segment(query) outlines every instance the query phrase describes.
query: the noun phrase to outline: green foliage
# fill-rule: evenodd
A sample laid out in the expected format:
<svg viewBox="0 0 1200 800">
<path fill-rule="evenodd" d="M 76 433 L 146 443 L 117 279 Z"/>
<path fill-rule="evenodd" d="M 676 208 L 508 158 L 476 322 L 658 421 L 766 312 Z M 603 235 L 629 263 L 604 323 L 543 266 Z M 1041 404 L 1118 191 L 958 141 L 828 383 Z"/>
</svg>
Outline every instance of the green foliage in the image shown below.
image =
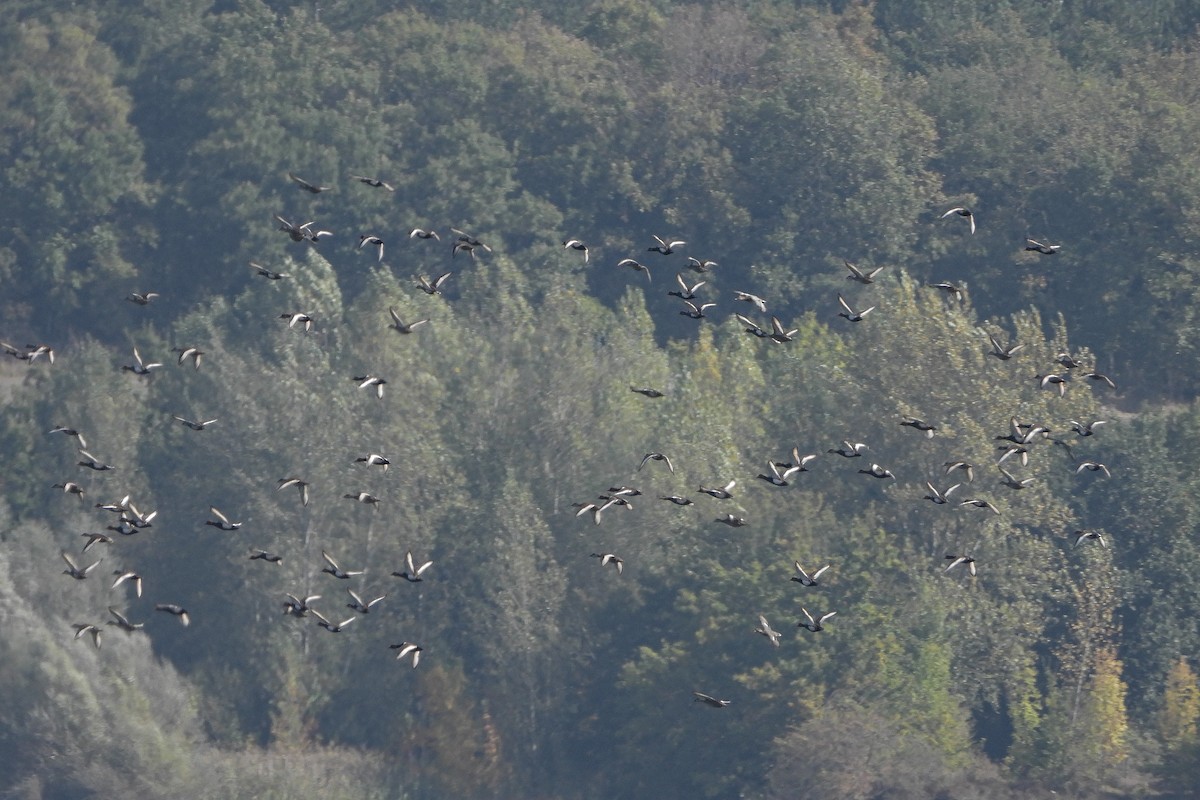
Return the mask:
<svg viewBox="0 0 1200 800">
<path fill-rule="evenodd" d="M 73 4 L 22 0 L 1 35 L 0 338 L 20 357 L 29 342 L 51 342 L 57 362 L 0 359 L 0 531 L 1 686 L 0 793 L 6 796 L 285 797 L 785 797 L 808 785 L 831 797 L 1005 797 L 1048 789 L 1092 796 L 1186 795 L 1196 781 L 1198 607 L 1200 406 L 1189 405 L 1200 380 L 1196 50 L 1193 3 L 1002 3 L 988 10 L 963 2 L 685 4 L 666 0 L 432 3 L 415 10 L 378 2 L 260 0 Z M 346 587 L 384 601 L 337 635 L 279 610 L 287 593 L 310 597 L 332 622 L 348 618 Z M 127 495 L 154 525 L 78 554 L 86 535 L 118 519 L 94 508 Z M 718 304 L 701 320 L 685 319 L 667 292 L 677 271 Z M 1001 465 L 1031 485 L 1013 490 L 994 467 L 1016 422 L 1048 428 Z M 1037 386 L 1064 351 L 1081 360 L 1064 396 Z M 783 488 L 758 479 L 793 451 L 817 456 Z M 796 331 L 787 344 L 749 335 L 730 309 Z M 104 560 L 88 581 L 62 576 L 61 553 Z M 116 567 L 146 572 L 145 598 L 110 587 Z M 291 241 L 273 216 L 333 232 L 318 243 Z M 585 507 L 624 485 L 643 492 L 595 517 Z M 415 585 L 394 577 L 409 552 L 435 566 Z M 365 574 L 348 583 L 323 574 L 322 550 Z M 77 428 L 108 472 L 79 467 L 81 442 L 54 427 Z M 791 582 L 793 561 L 828 569 L 817 588 Z M 870 286 L 846 281 L 842 259 L 882 270 Z M 801 610 L 837 613 L 820 634 L 795 627 Z M 652 233 L 686 239 L 678 255 L 646 254 Z M 490 244 L 452 257 L 453 224 Z M 104 624 L 110 605 L 147 627 L 129 635 Z M 418 670 L 391 657 L 402 639 L 425 646 Z M 873 313 L 858 325 L 837 318 L 837 294 Z M 976 209 L 978 232 L 940 214 L 960 203 Z M 157 602 L 187 603 L 191 627 L 152 610 Z M 450 271 L 443 295 L 421 293 L 414 280 Z M 159 367 L 148 377 L 123 371 L 134 349 Z M 244 524 L 235 532 L 204 525 L 212 506 Z M 778 648 L 753 632 L 761 613 L 784 634 Z M 843 438 L 869 444 L 862 459 L 829 455 Z M 1023 237 L 1064 244 L 1054 257 L 1023 250 Z M 766 314 L 730 299 L 735 288 L 765 296 Z M 1111 479 L 1075 473 L 1084 458 L 1108 464 Z M 294 475 L 309 482 L 310 505 L 278 482 Z M 625 256 L 644 259 L 652 276 L 614 270 Z M 1115 392 L 1080 377 L 1091 368 L 1114 374 Z M 385 239 L 384 258 L 355 245 L 363 233 Z M 988 338 L 1022 346 L 1012 359 L 995 358 Z M 147 308 L 123 300 L 130 289 L 162 294 Z M 591 246 L 587 264 L 560 243 L 578 236 Z M 716 500 L 696 490 L 733 481 L 733 498 Z M 899 424 L 914 416 L 937 426 L 930 438 Z M 733 701 L 721 710 L 693 701 L 693 690 Z M 357 385 L 368 374 L 387 380 L 383 398 Z M 390 328 L 390 310 L 421 327 L 407 335 Z M 218 420 L 206 431 L 189 431 L 172 417 Z M 896 473 L 886 482 L 859 473 L 873 461 Z M 100 650 L 71 625 L 102 625 Z M 249 271 L 250 260 L 289 276 L 272 282 Z M 1076 435 L 1071 423 L 1104 419 L 1095 436 Z M 387 471 L 355 461 L 371 452 L 392 459 Z M 284 555 L 279 566 L 247 558 L 259 548 Z M 720 262 L 693 279 L 686 257 Z M 293 312 L 312 314 L 313 330 L 287 326 Z M 204 350 L 198 370 L 171 348 Z M 414 226 L 439 230 L 441 240 L 410 239 Z M 962 298 L 930 287 L 943 279 L 962 285 Z M 381 499 L 374 507 L 344 499 L 363 490 Z M 622 574 L 589 554 L 620 554 Z M 958 484 L 945 505 L 920 499 Z M 975 574 L 944 559 L 973 556 Z M 310 194 L 289 173 L 330 189 Z M 80 483 L 82 501 L 51 484 Z M 957 503 L 988 499 L 999 514 Z M 973 480 L 946 463 L 973 462 Z"/>
</svg>

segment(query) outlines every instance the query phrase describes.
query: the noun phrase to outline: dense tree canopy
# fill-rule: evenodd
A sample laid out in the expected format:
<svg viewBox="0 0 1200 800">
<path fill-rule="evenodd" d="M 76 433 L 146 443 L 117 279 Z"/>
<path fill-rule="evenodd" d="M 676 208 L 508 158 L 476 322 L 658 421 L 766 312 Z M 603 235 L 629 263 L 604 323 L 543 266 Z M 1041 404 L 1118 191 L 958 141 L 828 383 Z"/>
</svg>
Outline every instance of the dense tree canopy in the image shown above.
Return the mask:
<svg viewBox="0 0 1200 800">
<path fill-rule="evenodd" d="M 969 2 L 435 2 L 408 9 L 380 2 L 258 0 L 71 4 L 25 0 L 0 32 L 0 341 L 0 563 L 11 578 L 0 590 L 1 797 L 642 797 L 1015 798 L 1048 791 L 1079 798 L 1190 797 L 1200 777 L 1198 477 L 1200 392 L 1200 185 L 1197 12 L 1191 3 Z"/>
</svg>

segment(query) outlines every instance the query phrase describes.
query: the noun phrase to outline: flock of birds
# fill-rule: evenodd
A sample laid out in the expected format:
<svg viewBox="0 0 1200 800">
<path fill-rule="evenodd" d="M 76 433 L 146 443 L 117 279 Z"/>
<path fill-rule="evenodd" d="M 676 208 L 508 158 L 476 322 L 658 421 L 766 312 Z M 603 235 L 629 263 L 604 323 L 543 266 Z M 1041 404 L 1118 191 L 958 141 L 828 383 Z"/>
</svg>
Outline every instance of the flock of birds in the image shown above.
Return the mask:
<svg viewBox="0 0 1200 800">
<path fill-rule="evenodd" d="M 1075 473 L 1111 474 L 1106 464 L 1074 458 L 1070 443 L 1046 425 L 1013 418 L 1002 436 L 996 463 L 1000 484 L 1013 492 L 1028 488 L 1034 479 L 1016 475 L 1009 467 L 1026 466 L 1033 448 L 1046 440 L 1063 447 L 1075 463 Z M 897 480 L 891 469 L 866 457 L 872 448 L 865 442 L 847 440 L 821 454 L 792 447 L 789 459 L 768 459 L 766 470 L 755 477 L 778 489 L 791 485 L 820 458 L 832 456 L 865 465 L 856 472 L 877 480 Z M 386 593 L 371 598 L 360 588 L 346 588 L 347 606 L 353 613 L 342 619 L 313 607 L 323 594 L 287 593 L 280 600 L 283 615 L 299 620 L 310 619 L 329 633 L 339 633 L 384 602 Z M 81 553 L 118 546 L 120 540 L 152 527 L 158 511 L 143 512 L 128 494 L 116 502 L 95 502 L 94 511 L 116 519 L 101 531 L 83 531 Z M 930 503 L 1002 512 L 990 499 L 978 493 L 960 500 L 982 466 L 952 457 L 944 463 L 944 478 L 958 481 L 944 487 L 931 478 L 924 483 Z M 798 333 L 768 311 L 768 300 L 748 292 L 734 291 L 733 301 L 747 304 L 747 314 L 735 313 L 747 334 L 784 346 Z M 681 267 L 674 276 L 678 289 L 666 293 L 684 303 L 680 315 L 702 321 L 717 304 L 697 293 L 709 283 L 705 276 L 719 265 L 715 261 L 686 257 L 685 269 L 701 278 L 692 282 Z M 124 593 L 107 608 L 108 620 L 74 623 L 74 639 L 89 637 L 96 648 L 101 648 L 103 631 L 110 625 L 130 635 L 142 631 L 146 622 L 134 621 Z M 1059 371 L 1035 375 L 1038 387 L 1064 394 L 1073 373 L 1095 384 L 1116 389 L 1111 377 L 1085 369 L 1070 353 L 1063 352 L 1055 358 Z M 590 517 L 597 526 L 611 509 L 632 510 L 632 499 L 644 495 L 640 488 L 613 485 L 594 500 L 575 503 L 576 517 Z M 335 235 L 310 221 L 297 223 L 276 214 L 280 229 L 294 242 L 316 245 Z M 64 425 L 49 431 L 74 438 L 79 467 L 91 472 L 109 472 L 116 468 L 89 452 L 83 433 Z M 450 228 L 451 258 L 492 252 L 492 248 L 464 230 Z M 6 354 L 30 364 L 55 362 L 55 350 L 45 343 L 18 347 L 0 342 Z M 143 574 L 122 566 L 107 574 L 112 592 L 134 591 L 135 599 L 143 598 Z M 76 581 L 95 580 L 104 557 L 86 563 L 63 550 L 64 573 Z M 694 493 L 720 505 L 734 497 L 739 480 L 725 476 L 710 486 L 698 485 Z M 366 568 L 346 568 L 332 552 L 320 551 L 328 581 L 347 581 L 365 574 Z M 402 569 L 390 574 L 412 584 L 425 580 L 434 561 L 417 558 L 409 551 Z M 825 631 L 837 610 L 810 613 L 805 603 L 796 627 L 814 634 Z M 831 564 L 811 571 L 795 560 L 793 578 L 806 593 L 820 586 Z M 876 306 L 859 306 L 838 294 L 839 316 L 853 324 L 867 323 Z M 186 628 L 192 617 L 181 599 L 169 597 L 152 603 L 153 611 L 174 616 Z M 640 474 L 649 467 L 675 475 L 675 464 L 668 453 L 647 452 L 633 472 Z M 174 347 L 176 366 L 199 370 L 205 353 L 197 346 Z M 974 577 L 978 563 L 971 552 L 946 553 L 944 573 L 961 568 Z M 299 475 L 280 477 L 276 491 L 295 490 L 303 507 L 309 505 L 309 482 Z M 163 362 L 149 362 L 133 347 L 133 362 L 120 369 L 145 378 L 166 367 Z M 869 288 L 885 267 L 864 269 L 846 260 L 847 280 Z M 656 236 L 648 251 L 665 260 L 687 245 L 686 241 Z M 390 646 L 398 660 L 408 659 L 415 669 L 425 647 L 407 639 Z M 232 533 L 244 525 L 213 505 L 205 525 Z M 278 316 L 291 328 L 310 332 L 315 320 L 308 312 L 287 309 Z M 428 295 L 439 295 L 452 273 L 448 271 L 434 277 L 418 275 L 416 285 Z M 1003 344 L 990 335 L 990 355 L 1003 362 L 1012 360 L 1024 346 L 1019 343 Z M 383 398 L 386 378 L 370 374 L 352 377 L 354 384 Z M 600 566 L 622 574 L 625 560 L 616 552 L 590 552 Z M 932 439 L 939 426 L 916 417 L 903 417 L 898 423 Z M 389 329 L 408 336 L 429 319 L 406 322 L 391 308 Z M 1070 421 L 1071 431 L 1078 440 L 1093 436 L 1105 421 Z M 779 648 L 782 636 L 761 613 L 754 631 Z M 84 503 L 91 490 L 68 479 L 52 486 Z M 387 470 L 392 461 L 380 453 L 369 453 L 354 460 L 369 469 Z M 279 565 L 284 555 L 253 547 L 247 557 L 249 562 Z M 361 235 L 356 249 L 374 248 L 381 262 L 386 240 L 372 232 Z M 220 421 L 172 415 L 175 421 L 198 434 Z M 561 246 L 590 262 L 591 251 L 583 239 L 564 239 Z M 682 507 L 698 505 L 687 493 L 654 493 L 660 500 Z M 651 267 L 630 256 L 618 262 L 617 267 L 642 273 L 651 282 Z M 272 281 L 287 280 L 291 275 L 250 262 L 256 276 Z M 977 221 L 971 209 L 956 206 L 941 216 L 964 218 L 973 235 Z M 1050 257 L 1062 246 L 1027 239 L 1025 249 Z M 716 708 L 726 708 L 732 701 L 696 690 L 693 699 Z M 305 192 L 318 194 L 331 189 L 289 173 L 289 178 Z M 737 513 L 723 512 L 714 521 L 736 528 L 751 524 Z M 436 230 L 413 228 L 407 239 L 440 242 L 441 236 Z M 1099 531 L 1077 530 L 1074 546 L 1092 541 L 1107 546 Z M 342 497 L 372 507 L 381 501 L 366 491 L 352 491 Z M 125 299 L 139 307 L 156 301 L 158 292 L 133 292 Z M 960 301 L 964 289 L 949 281 L 928 285 Z M 653 401 L 667 393 L 653 386 L 630 386 L 629 390 Z M 390 192 L 395 189 L 380 179 L 354 175 L 355 182 Z M 750 310 L 770 317 L 766 323 L 752 319 Z M 145 582 L 161 593 L 152 573 Z"/>
</svg>

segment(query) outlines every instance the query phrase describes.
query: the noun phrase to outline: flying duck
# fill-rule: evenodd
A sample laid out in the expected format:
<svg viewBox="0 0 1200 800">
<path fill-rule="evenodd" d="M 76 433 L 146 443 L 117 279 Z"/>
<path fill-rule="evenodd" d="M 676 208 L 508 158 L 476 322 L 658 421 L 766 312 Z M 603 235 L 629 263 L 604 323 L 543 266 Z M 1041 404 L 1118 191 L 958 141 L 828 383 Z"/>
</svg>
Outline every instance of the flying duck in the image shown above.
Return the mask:
<svg viewBox="0 0 1200 800">
<path fill-rule="evenodd" d="M 735 300 L 747 302 L 754 306 L 760 313 L 767 314 L 767 308 L 765 300 L 758 296 L 745 292 L 735 290 L 733 294 Z"/>
<path fill-rule="evenodd" d="M 990 510 L 995 514 L 999 515 L 1001 512 L 995 506 L 985 499 L 968 499 L 960 502 L 960 507 L 971 506 L 978 508 L 985 508 Z"/>
<path fill-rule="evenodd" d="M 379 454 L 372 453 L 362 457 L 355 458 L 355 463 L 364 463 L 368 466 L 382 466 L 385 473 L 391 463 L 389 459 Z"/>
<path fill-rule="evenodd" d="M 780 344 L 793 341 L 794 337 L 798 333 L 798 329 L 785 330 L 785 329 L 778 317 L 772 316 L 772 331 L 769 336 L 773 342 Z"/>
<path fill-rule="evenodd" d="M 428 319 L 421 319 L 409 324 L 404 323 L 396 312 L 394 308 L 389 307 L 389 314 L 393 322 L 388 326 L 390 330 L 395 330 L 399 333 L 404 335 L 411 334 L 415 328 L 428 322 Z"/>
<path fill-rule="evenodd" d="M 802 470 L 799 465 L 792 466 L 785 468 L 781 471 L 780 467 L 773 461 L 768 462 L 770 474 L 764 474 L 760 473 L 756 477 L 778 487 L 785 487 L 790 485 L 787 478 Z"/>
<path fill-rule="evenodd" d="M 254 548 L 250 552 L 249 560 L 261 560 L 265 562 L 278 565 L 282 565 L 282 556 L 265 550 Z"/>
<path fill-rule="evenodd" d="M 45 356 L 51 365 L 55 359 L 55 352 L 53 348 L 45 344 L 26 344 L 27 356 L 26 360 L 31 364 L 41 356 Z"/>
<path fill-rule="evenodd" d="M 1061 365 L 1068 370 L 1084 366 L 1067 352 L 1059 352 L 1056 357 L 1055 362 Z"/>
<path fill-rule="evenodd" d="M 1026 245 L 1024 249 L 1027 251 L 1034 251 L 1044 255 L 1054 255 L 1061 249 L 1062 245 L 1052 244 L 1045 244 L 1026 237 Z"/>
<path fill-rule="evenodd" d="M 143 577 L 135 571 L 119 569 L 112 572 L 116 577 L 109 589 L 116 589 L 124 583 L 131 582 L 134 587 L 137 598 L 142 598 L 143 582 Z"/>
<path fill-rule="evenodd" d="M 300 618 L 304 617 L 312 610 L 310 604 L 316 600 L 320 599 L 322 595 L 317 595 L 307 596 L 302 599 L 289 593 L 285 593 L 288 600 L 284 601 L 283 605 L 284 613 L 293 616 Z"/>
<path fill-rule="evenodd" d="M 794 446 L 791 451 L 792 461 L 788 462 L 773 461 L 774 466 L 780 469 L 789 470 L 794 467 L 803 472 L 808 471 L 806 465 L 817 458 L 817 454 L 806 454 L 802 456 L 799 452 L 798 447 Z"/>
<path fill-rule="evenodd" d="M 1072 420 L 1068 423 L 1072 426 L 1072 430 L 1077 433 L 1079 437 L 1086 437 L 1094 435 L 1096 426 L 1106 424 L 1106 420 L 1097 420 L 1086 424 Z"/>
<path fill-rule="evenodd" d="M 442 292 L 442 286 L 445 282 L 452 274 L 451 272 L 444 272 L 431 282 L 427 276 L 422 275 L 418 277 L 417 282 L 418 287 L 424 292 L 429 295 L 440 295 Z"/>
<path fill-rule="evenodd" d="M 382 399 L 384 392 L 384 387 L 387 383 L 387 380 L 373 375 L 351 377 L 355 381 L 360 389 L 374 386 L 378 399 Z"/>
<path fill-rule="evenodd" d="M 280 318 L 289 320 L 288 325 L 289 328 L 294 328 L 298 323 L 303 323 L 305 333 L 310 332 L 314 320 L 309 314 L 302 312 L 286 312 L 279 315 Z"/>
<path fill-rule="evenodd" d="M 378 236 L 367 234 L 360 234 L 360 242 L 358 246 L 360 250 L 368 244 L 377 248 L 377 261 L 381 262 L 383 257 L 384 249 L 384 240 Z"/>
<path fill-rule="evenodd" d="M 190 625 L 190 618 L 189 613 L 186 608 L 177 604 L 155 604 L 155 610 L 170 614 L 177 617 L 185 628 Z"/>
<path fill-rule="evenodd" d="M 77 580 L 83 580 L 87 578 L 89 573 L 97 567 L 101 563 L 103 559 L 99 559 L 86 567 L 80 568 L 65 551 L 61 551 L 60 555 L 66 563 L 68 568 L 62 572 Z"/>
<path fill-rule="evenodd" d="M 657 452 L 654 452 L 645 454 L 638 468 L 638 472 L 645 466 L 647 462 L 652 460 L 665 463 L 671 473 L 674 474 L 673 466 L 668 456 Z"/>
<path fill-rule="evenodd" d="M 564 248 L 574 250 L 583 253 L 585 264 L 589 262 L 589 250 L 587 245 L 579 239 L 571 239 L 562 242 Z"/>
<path fill-rule="evenodd" d="M 183 347 L 179 348 L 172 348 L 172 352 L 179 353 L 178 363 L 181 367 L 185 360 L 189 358 L 193 360 L 194 369 L 198 370 L 201 359 L 205 353 L 197 348 L 193 347 Z"/>
<path fill-rule="evenodd" d="M 850 274 L 845 278 L 866 285 L 872 284 L 876 275 L 885 267 L 879 266 L 866 273 L 854 264 L 844 259 L 844 263 Z"/>
<path fill-rule="evenodd" d="M 656 245 L 648 248 L 648 251 L 657 252 L 664 255 L 668 255 L 675 252 L 675 248 L 683 246 L 687 242 L 680 240 L 676 240 L 668 241 L 656 235 L 651 236 L 657 243 Z"/>
<path fill-rule="evenodd" d="M 843 447 L 838 449 L 828 449 L 828 453 L 836 454 L 848 458 L 861 457 L 865 451 L 869 449 L 867 444 L 863 443 L 853 443 L 849 441 L 843 441 Z"/>
<path fill-rule="evenodd" d="M 947 554 L 944 558 L 952 562 L 945 567 L 944 572 L 948 572 L 959 565 L 965 565 L 971 576 L 973 577 L 977 576 L 976 560 L 972 557 L 964 555 Z"/>
<path fill-rule="evenodd" d="M 1085 470 L 1092 472 L 1102 472 L 1107 477 L 1111 477 L 1111 473 L 1108 467 L 1102 463 L 1091 461 L 1084 461 L 1080 463 L 1074 473 L 1079 474 Z"/>
<path fill-rule="evenodd" d="M 451 231 L 458 236 L 457 242 L 473 248 L 480 248 L 491 254 L 492 249 L 477 238 L 458 229 L 451 228 Z"/>
<path fill-rule="evenodd" d="M 687 310 L 680 311 L 679 314 L 692 319 L 700 319 L 705 318 L 705 310 L 716 306 L 716 303 L 705 303 L 698 306 L 691 301 L 685 300 L 684 303 L 688 306 Z"/>
<path fill-rule="evenodd" d="M 300 494 L 303 506 L 307 506 L 309 501 L 309 488 L 310 484 L 298 477 L 288 477 L 278 480 L 279 485 L 276 491 L 280 491 L 292 486 L 296 486 Z"/>
<path fill-rule="evenodd" d="M 206 525 L 215 527 L 223 531 L 231 531 L 241 529 L 243 522 L 230 522 L 228 518 L 218 509 L 214 506 L 210 506 L 210 512 L 217 519 L 204 521 Z"/>
<path fill-rule="evenodd" d="M 667 295 L 677 297 L 683 300 L 693 300 L 697 298 L 695 291 L 708 282 L 703 280 L 689 286 L 682 276 L 682 273 L 676 272 L 676 280 L 682 291 L 669 291 Z M 648 279 L 650 273 L 647 271 Z"/>
<path fill-rule="evenodd" d="M 955 491 L 962 484 L 955 484 L 943 491 L 939 491 L 931 482 L 926 481 L 926 485 L 930 493 L 929 495 L 925 495 L 923 498 L 931 501 L 935 504 L 942 505 L 947 504 L 949 495 Z"/>
<path fill-rule="evenodd" d="M 135 365 L 122 365 L 122 371 L 129 371 L 139 376 L 150 375 L 152 370 L 164 366 L 160 363 L 155 363 L 145 364 L 136 346 L 134 346 L 133 351 Z"/>
<path fill-rule="evenodd" d="M 731 490 L 736 486 L 736 480 L 732 480 L 721 488 L 710 488 L 700 485 L 697 492 L 706 494 L 717 499 L 729 499 L 733 497 Z"/>
<path fill-rule="evenodd" d="M 802 606 L 802 611 L 806 619 L 798 623 L 796 627 L 802 627 L 814 633 L 824 630 L 824 625 L 825 621 L 836 615 L 837 611 L 828 612 L 816 619 Z"/>
<path fill-rule="evenodd" d="M 649 268 L 645 265 L 632 258 L 626 258 L 617 263 L 617 268 L 627 268 L 646 274 L 648 283 L 653 281 Z M 683 292 L 670 292 L 667 294 L 683 298 L 685 293 L 689 295 L 686 299 L 693 299 L 695 295 L 686 291 L 687 287 L 680 281 L 685 291 Z"/>
<path fill-rule="evenodd" d="M 693 691 L 694 698 L 694 702 L 702 702 L 714 708 L 724 708 L 730 705 L 732 701 L 722 699 L 718 699 L 714 697 L 697 691 Z"/>
<path fill-rule="evenodd" d="M 890 470 L 883 467 L 876 463 L 872 463 L 870 469 L 858 469 L 859 474 L 867 474 L 879 479 L 884 479 L 889 478 L 896 480 L 895 476 Z"/>
<path fill-rule="evenodd" d="M 75 633 L 74 638 L 76 640 L 80 639 L 83 635 L 88 634 L 92 635 L 93 643 L 96 649 L 100 649 L 102 629 L 95 625 L 87 623 L 81 624 L 74 624 Z"/>
<path fill-rule="evenodd" d="M 197 422 L 173 414 L 173 418 L 190 429 L 196 431 L 202 431 L 219 420 L 216 418 L 210 420 Z"/>
<path fill-rule="evenodd" d="M 274 281 L 292 277 L 289 274 L 273 271 L 256 263 L 251 261 L 248 266 L 255 271 L 257 275 L 265 278 Z"/>
<path fill-rule="evenodd" d="M 321 551 L 322 557 L 327 562 L 328 566 L 322 569 L 322 572 L 327 573 L 338 579 L 348 579 L 351 577 L 364 574 L 365 570 L 353 571 L 346 571 L 341 568 L 335 559 L 324 550 Z"/>
<path fill-rule="evenodd" d="M 602 567 L 607 566 L 610 564 L 614 565 L 619 575 L 623 570 L 623 559 L 612 553 L 591 553 L 589 557 L 594 557 L 602 559 L 600 563 Z"/>
<path fill-rule="evenodd" d="M 910 427 L 925 434 L 927 438 L 932 438 L 937 427 L 918 418 L 910 417 L 906 416 L 900 425 Z"/>
<path fill-rule="evenodd" d="M 847 302 L 842 295 L 838 294 L 838 299 L 839 303 L 844 310 L 837 315 L 853 322 L 861 322 L 865 316 L 875 309 L 874 305 L 860 312 L 856 312 Z"/>
<path fill-rule="evenodd" d="M 332 187 L 321 186 L 310 183 L 297 176 L 289 171 L 287 176 L 302 189 L 311 193 L 316 194 L 330 190 Z"/>
<path fill-rule="evenodd" d="M 280 230 L 286 231 L 292 240 L 298 242 L 308 241 L 313 243 L 317 243 L 324 237 L 332 235 L 332 232 L 322 230 L 314 231 L 310 227 L 315 223 L 311 221 L 297 225 L 285 219 L 279 215 L 275 215 L 275 219 L 280 223 Z"/>
<path fill-rule="evenodd" d="M 79 535 L 87 539 L 81 550 L 84 554 L 90 549 L 97 544 L 112 544 L 114 540 L 111 536 L 100 532 L 84 532 Z"/>
<path fill-rule="evenodd" d="M 1067 388 L 1067 379 L 1057 374 L 1051 374 L 1043 375 L 1039 374 L 1034 376 L 1034 380 L 1039 381 L 1039 388 L 1044 389 L 1052 385 L 1057 386 L 1060 397 L 1064 396 Z"/>
<path fill-rule="evenodd" d="M 964 298 L 964 293 L 961 287 L 949 281 L 941 281 L 943 282 L 928 284 L 929 287 L 938 289 L 949 295 L 953 295 L 961 303 Z"/>
<path fill-rule="evenodd" d="M 129 619 L 112 607 L 108 607 L 108 611 L 115 619 L 106 621 L 106 625 L 115 625 L 127 633 L 132 633 L 144 628 L 144 623 L 131 623 Z"/>
<path fill-rule="evenodd" d="M 86 442 L 81 433 L 75 429 L 63 426 L 56 426 L 46 433 L 50 434 L 57 433 L 62 433 L 67 436 L 76 438 L 80 448 L 86 448 L 87 446 Z"/>
<path fill-rule="evenodd" d="M 343 498 L 350 499 L 369 505 L 374 505 L 379 503 L 380 499 L 366 492 L 359 491 L 361 492 L 343 494 Z"/>
<path fill-rule="evenodd" d="M 336 624 L 332 623 L 315 609 L 310 609 L 310 613 L 317 618 L 319 626 L 332 633 L 340 633 L 348 625 L 357 619 L 357 617 L 352 617 Z"/>
<path fill-rule="evenodd" d="M 791 581 L 798 582 L 807 587 L 815 587 L 819 585 L 819 578 L 830 566 L 828 564 L 810 574 L 806 572 L 799 562 L 795 560 L 794 565 L 795 569 L 798 574 L 790 578 Z"/>
<path fill-rule="evenodd" d="M 64 483 L 56 483 L 52 485 L 52 488 L 57 488 L 62 489 L 64 493 L 76 495 L 81 502 L 86 491 L 78 484 L 71 481 L 67 481 Z"/>
<path fill-rule="evenodd" d="M 131 292 L 125 299 L 138 305 L 143 306 L 148 305 L 151 301 L 160 296 L 160 294 L 156 292 L 147 292 L 143 293 L 135 292 Z"/>
<path fill-rule="evenodd" d="M 399 644 L 389 645 L 389 649 L 397 650 L 396 660 L 401 660 L 407 656 L 412 654 L 412 667 L 415 669 L 419 663 L 420 655 L 424 648 L 419 645 L 406 641 Z"/>
<path fill-rule="evenodd" d="M 1109 376 L 1095 372 L 1083 373 L 1083 377 L 1084 377 L 1096 383 L 1102 383 L 1106 385 L 1111 389 L 1115 390 L 1116 388 L 1115 383 Z"/>
<path fill-rule="evenodd" d="M 779 641 L 781 637 L 781 633 L 772 629 L 765 616 L 760 614 L 758 617 L 759 624 L 754 630 L 754 632 L 764 636 L 768 639 L 772 646 L 779 647 Z"/>
<path fill-rule="evenodd" d="M 84 449 L 79 449 L 79 455 L 85 460 L 77 461 L 78 466 L 86 467 L 96 471 L 106 471 L 116 469 L 113 466 L 99 461 L 92 455 Z"/>
<path fill-rule="evenodd" d="M 1033 482 L 1034 478 L 1017 479 L 1010 473 L 1002 467 L 997 467 L 1003 476 L 1001 483 L 1010 488 L 1016 490 L 1027 488 Z"/>
<path fill-rule="evenodd" d="M 389 192 L 393 192 L 395 191 L 394 187 L 383 181 L 377 178 L 361 176 L 351 176 L 351 179 L 359 182 L 373 188 L 381 188 Z"/>
<path fill-rule="evenodd" d="M 942 464 L 945 468 L 945 474 L 948 475 L 952 472 L 958 470 L 965 472 L 968 482 L 973 482 L 973 477 L 974 465 L 964 461 L 949 461 Z"/>
<path fill-rule="evenodd" d="M 969 208 L 961 207 L 955 207 L 942 214 L 940 219 L 944 219 L 952 215 L 957 215 L 967 219 L 970 224 L 970 233 L 974 235 L 976 228 L 975 218 L 973 213 Z"/>
<path fill-rule="evenodd" d="M 402 578 L 409 582 L 420 582 L 424 579 L 421 578 L 422 573 L 432 566 L 433 560 L 426 561 L 419 566 L 416 565 L 411 551 L 407 551 L 405 559 L 406 569 L 401 572 L 392 572 L 393 576 Z"/>
<path fill-rule="evenodd" d="M 347 588 L 347 592 L 352 597 L 352 602 L 345 605 L 355 611 L 364 614 L 370 613 L 370 609 L 386 598 L 386 594 L 377 597 L 369 601 L 364 602 L 360 596 L 351 589 Z"/>
<path fill-rule="evenodd" d="M 745 326 L 744 331 L 758 338 L 771 338 L 772 334 L 753 321 L 743 315 L 734 313 L 735 318 Z"/>
<path fill-rule="evenodd" d="M 992 346 L 992 350 L 989 354 L 1000 360 L 1006 361 L 1011 359 L 1013 355 L 1024 347 L 1024 344 L 1015 344 L 1008 347 L 1002 347 L 994 336 L 989 333 L 988 337 Z"/>
</svg>

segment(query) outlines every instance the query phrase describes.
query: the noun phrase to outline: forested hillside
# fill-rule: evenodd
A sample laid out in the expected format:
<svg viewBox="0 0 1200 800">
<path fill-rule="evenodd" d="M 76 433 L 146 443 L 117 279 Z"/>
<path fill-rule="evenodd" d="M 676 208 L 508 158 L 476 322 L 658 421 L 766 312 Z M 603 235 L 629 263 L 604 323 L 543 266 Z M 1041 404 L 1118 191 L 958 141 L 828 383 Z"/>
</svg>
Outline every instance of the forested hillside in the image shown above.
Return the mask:
<svg viewBox="0 0 1200 800">
<path fill-rule="evenodd" d="M 1200 781 L 1200 475 L 1200 10 L 1191 2 L 888 0 L 845 2 L 598 0 L 577 3 L 200 0 L 18 1 L 0 31 L 0 556 L 8 580 L 0 584 L 0 798 L 845 798 L 1192 798 Z"/>
</svg>

